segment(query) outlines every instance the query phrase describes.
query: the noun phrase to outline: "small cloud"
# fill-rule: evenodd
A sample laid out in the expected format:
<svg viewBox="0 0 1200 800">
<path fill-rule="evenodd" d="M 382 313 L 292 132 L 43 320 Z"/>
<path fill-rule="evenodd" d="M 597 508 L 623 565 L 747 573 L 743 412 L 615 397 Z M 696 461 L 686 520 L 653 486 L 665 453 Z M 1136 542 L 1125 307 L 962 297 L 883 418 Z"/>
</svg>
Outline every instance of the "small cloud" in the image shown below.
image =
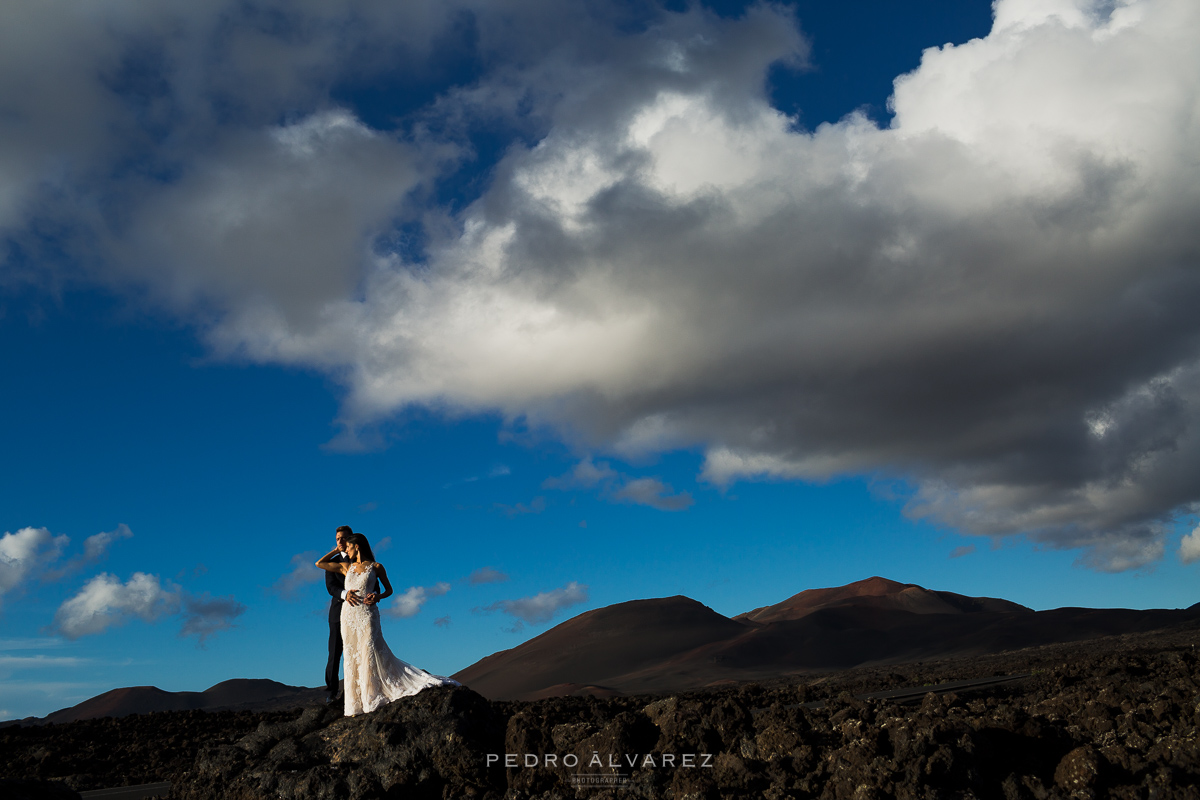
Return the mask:
<svg viewBox="0 0 1200 800">
<path fill-rule="evenodd" d="M 695 504 L 689 492 L 672 493 L 672 488 L 657 478 L 652 477 L 636 478 L 619 472 L 605 462 L 595 465 L 589 457 L 582 460 L 567 474 L 546 479 L 543 483 L 543 488 L 564 490 L 570 489 L 599 487 L 601 496 L 611 501 L 644 505 L 665 511 L 681 511 Z"/>
<path fill-rule="evenodd" d="M 234 627 L 233 620 L 245 612 L 247 607 L 236 600 L 232 595 L 214 598 L 206 592 L 202 595 L 184 595 L 183 600 L 185 618 L 179 634 L 182 637 L 194 635 L 198 637 L 198 642 L 202 647 L 207 639 L 220 631 Z"/>
<path fill-rule="evenodd" d="M 1179 550 L 1179 556 L 1184 564 L 1190 564 L 1200 559 L 1200 524 L 1196 528 L 1182 538 Z"/>
<path fill-rule="evenodd" d="M 809 477 L 820 472 L 805 465 L 772 455 L 757 453 L 742 453 L 723 447 L 711 448 L 707 453 L 700 478 L 705 481 L 726 487 L 735 480 L 747 478 L 790 479 Z"/>
<path fill-rule="evenodd" d="M 434 620 L 434 625 L 438 627 L 444 628 L 448 627 L 451 623 L 451 618 L 448 614 L 447 616 L 440 617 Z"/>
<path fill-rule="evenodd" d="M 388 550 L 392 545 L 392 537 L 387 536 L 384 537 L 372 546 L 372 551 L 376 553 Z"/>
<path fill-rule="evenodd" d="M 60 647 L 65 644 L 65 640 L 59 637 L 40 637 L 34 638 L 0 639 L 0 652 L 4 651 L 38 649 L 42 649 Z"/>
<path fill-rule="evenodd" d="M 959 558 L 976 552 L 976 546 L 972 544 L 973 545 L 968 545 L 956 547 L 950 554 L 949 557 L 953 559 Z"/>
<path fill-rule="evenodd" d="M 190 570 L 185 568 L 175 575 L 176 581 L 195 578 L 205 574 L 209 571 L 206 565 L 202 563 L 198 563 L 195 567 Z"/>
<path fill-rule="evenodd" d="M 152 623 L 163 617 L 175 615 L 182 610 L 184 616 L 180 636 L 198 635 L 201 644 L 218 631 L 233 627 L 232 620 L 243 613 L 247 608 L 231 596 L 214 598 L 207 593 L 196 595 L 185 592 L 176 584 L 162 582 L 158 575 L 136 572 L 126 583 L 109 573 L 102 573 L 88 581 L 80 592 L 62 604 L 55 615 L 54 628 L 69 640 L 100 633 L 111 627 L 122 625 L 134 617 Z"/>
<path fill-rule="evenodd" d="M 76 639 L 82 636 L 100 633 L 110 627 L 123 624 L 134 616 L 150 623 L 163 616 L 177 613 L 181 601 L 179 587 L 169 584 L 164 587 L 156 575 L 137 572 L 124 584 L 115 576 L 103 573 L 91 579 L 78 594 L 63 603 L 55 616 L 54 627 L 68 639 Z"/>
<path fill-rule="evenodd" d="M 1162 558 L 1165 551 L 1165 542 L 1159 538 L 1144 540 L 1131 538 L 1105 541 L 1090 545 L 1091 549 L 1077 559 L 1074 564 L 1101 572 L 1115 573 L 1135 569 L 1153 569 L 1150 565 Z"/>
<path fill-rule="evenodd" d="M 539 624 L 549 621 L 562 609 L 585 602 L 588 598 L 588 587 L 574 581 L 562 587 L 548 592 L 543 592 L 531 597 L 499 601 L 488 606 L 474 609 L 475 613 L 486 613 L 500 611 L 515 618 L 517 622 L 510 631 L 516 632 L 522 629 L 524 624 Z"/>
<path fill-rule="evenodd" d="M 429 599 L 446 594 L 451 588 L 450 583 L 440 582 L 431 587 L 422 587 L 418 586 L 410 587 L 404 594 L 396 596 L 385 613 L 392 617 L 408 618 L 416 615 Z"/>
<path fill-rule="evenodd" d="M 620 474 L 611 468 L 608 464 L 603 462 L 596 466 L 589 457 L 582 460 L 568 473 L 561 476 L 548 478 L 542 484 L 543 488 L 554 489 L 589 488 L 620 478 Z"/>
<path fill-rule="evenodd" d="M 494 508 L 509 517 L 512 517 L 529 514 L 540 514 L 545 510 L 546 506 L 545 498 L 541 496 L 537 496 L 527 505 L 523 503 L 519 503 L 511 506 L 499 503 L 494 504 Z"/>
<path fill-rule="evenodd" d="M 581 520 L 579 523 L 579 527 L 585 529 L 589 526 L 588 525 L 586 520 Z"/>
<path fill-rule="evenodd" d="M 47 564 L 58 559 L 69 541 L 66 535 L 53 536 L 46 528 L 25 527 L 14 533 L 6 532 L 0 539 L 0 597 L 24 583 L 31 574 L 31 570 L 36 564 L 40 570 Z"/>
<path fill-rule="evenodd" d="M 290 557 L 290 571 L 275 581 L 269 590 L 286 600 L 294 600 L 301 589 L 308 585 L 318 582 L 323 576 L 323 570 L 315 569 L 314 564 L 322 554 L 312 551 L 306 551 Z"/>
<path fill-rule="evenodd" d="M 56 581 L 81 569 L 85 566 L 102 560 L 107 556 L 109 547 L 116 541 L 133 537 L 132 532 L 126 524 L 120 523 L 114 531 L 103 532 L 87 537 L 84 543 L 84 552 L 70 559 L 60 568 L 47 571 L 44 576 L 45 580 Z"/>
<path fill-rule="evenodd" d="M 112 531 L 98 533 L 87 538 L 84 545 L 85 549 L 84 556 L 85 561 L 90 562 L 97 561 L 106 556 L 110 545 L 119 540 L 131 538 L 133 534 L 129 527 L 123 523 L 119 523 L 116 529 Z"/>
<path fill-rule="evenodd" d="M 383 435 L 376 429 L 369 426 L 357 426 L 342 421 L 340 431 L 329 440 L 321 445 L 321 449 L 327 452 L 353 454 L 373 452 L 384 449 L 387 443 Z"/>
<path fill-rule="evenodd" d="M 444 490 L 456 485 L 478 482 L 485 479 L 492 479 L 509 475 L 511 474 L 511 470 L 507 465 L 501 464 L 497 464 L 491 468 L 488 472 L 482 475 L 475 475 L 464 478 L 457 481 L 452 481 L 443 485 Z"/>
<path fill-rule="evenodd" d="M 368 502 L 358 506 L 358 511 L 364 513 L 370 512 L 375 510 L 378 508 L 378 504 L 373 501 L 372 502 Z"/>
<path fill-rule="evenodd" d="M 614 500 L 648 506 L 665 511 L 681 511 L 693 505 L 694 501 L 691 495 L 686 492 L 671 494 L 672 488 L 655 478 L 631 479 L 612 494 Z"/>
<path fill-rule="evenodd" d="M 28 656 L 16 656 L 0 655 L 0 669 L 10 670 L 29 669 L 39 669 L 49 667 L 72 667 L 87 663 L 90 659 L 75 657 L 65 657 L 40 655 Z"/>
<path fill-rule="evenodd" d="M 466 580 L 472 585 L 476 585 L 492 583 L 504 582 L 509 580 L 509 576 L 489 566 L 477 569 Z"/>
</svg>

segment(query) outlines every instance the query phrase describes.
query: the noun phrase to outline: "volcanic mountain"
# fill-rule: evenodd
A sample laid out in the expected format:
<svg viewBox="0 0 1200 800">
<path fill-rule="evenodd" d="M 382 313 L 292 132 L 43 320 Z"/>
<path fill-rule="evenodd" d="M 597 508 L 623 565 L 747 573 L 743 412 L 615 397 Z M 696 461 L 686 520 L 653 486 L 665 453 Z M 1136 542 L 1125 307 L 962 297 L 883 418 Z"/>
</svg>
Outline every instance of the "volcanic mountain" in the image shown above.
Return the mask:
<svg viewBox="0 0 1200 800">
<path fill-rule="evenodd" d="M 1065 608 L 1039 612 L 1002 599 L 964 596 L 875 577 L 845 586 L 804 591 L 780 603 L 728 618 L 684 596 L 632 601 L 586 612 L 515 648 L 493 654 L 452 676 L 491 699 L 530 699 L 573 694 L 605 695 L 681 691 L 740 681 L 753 681 L 867 665 L 921 661 L 958 655 L 980 655 L 1033 646 L 1160 629 L 1196 618 L 1198 611 Z"/>
<path fill-rule="evenodd" d="M 783 601 L 728 618 L 694 600 L 681 596 L 631 601 L 585 612 L 514 648 L 494 653 L 452 676 L 488 699 L 533 699 L 582 694 L 598 696 L 679 691 L 805 674 L 811 675 L 860 666 L 920 662 L 956 656 L 988 655 L 1027 647 L 1088 640 L 1111 635 L 1153 631 L 1200 621 L 1200 603 L 1185 610 L 1148 610 L 1063 608 L 1038 612 L 1003 599 L 965 596 L 874 577 L 839 587 L 806 590 Z M 325 690 L 289 686 L 269 680 L 234 679 L 220 683 L 203 692 L 167 692 L 151 686 L 119 688 L 42 718 L 21 720 L 22 724 L 60 722 L 170 710 L 274 710 L 321 702 Z"/>
<path fill-rule="evenodd" d="M 39 721 L 46 723 L 61 723 L 105 717 L 115 717 L 161 711 L 238 709 L 243 710 L 266 710 L 281 707 L 289 707 L 322 695 L 323 691 L 291 686 L 265 679 L 231 679 L 217 684 L 202 692 L 168 692 L 153 686 L 143 686 L 118 688 L 89 699 L 77 705 L 54 712 Z"/>
<path fill-rule="evenodd" d="M 583 613 L 516 647 L 488 656 L 452 677 L 490 698 L 529 698 L 578 693 L 605 695 L 604 683 L 612 682 L 616 676 L 639 669 L 659 670 L 680 654 L 733 639 L 746 633 L 748 624 L 730 619 L 683 595 L 664 598 L 629 601 Z"/>
<path fill-rule="evenodd" d="M 957 614 L 983 612 L 995 613 L 1032 612 L 1029 608 L 1007 600 L 983 597 L 969 597 L 949 592 L 928 590 L 915 584 L 904 584 L 876 576 L 840 587 L 805 590 L 777 604 L 756 609 L 737 615 L 732 619 L 762 622 L 770 622 L 799 619 L 823 608 L 846 607 L 872 608 L 905 611 L 917 614 Z"/>
</svg>

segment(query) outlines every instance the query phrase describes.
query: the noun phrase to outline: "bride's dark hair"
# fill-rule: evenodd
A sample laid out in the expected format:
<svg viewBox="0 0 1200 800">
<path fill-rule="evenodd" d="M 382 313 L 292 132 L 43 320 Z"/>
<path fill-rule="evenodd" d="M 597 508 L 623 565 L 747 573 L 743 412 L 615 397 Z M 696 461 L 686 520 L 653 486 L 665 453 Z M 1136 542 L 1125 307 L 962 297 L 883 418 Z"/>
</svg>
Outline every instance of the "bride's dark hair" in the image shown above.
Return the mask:
<svg viewBox="0 0 1200 800">
<path fill-rule="evenodd" d="M 352 543 L 358 546 L 363 560 L 367 562 L 375 562 L 374 556 L 366 536 L 360 533 L 351 533 L 345 536 L 345 540 L 348 544 Z"/>
</svg>

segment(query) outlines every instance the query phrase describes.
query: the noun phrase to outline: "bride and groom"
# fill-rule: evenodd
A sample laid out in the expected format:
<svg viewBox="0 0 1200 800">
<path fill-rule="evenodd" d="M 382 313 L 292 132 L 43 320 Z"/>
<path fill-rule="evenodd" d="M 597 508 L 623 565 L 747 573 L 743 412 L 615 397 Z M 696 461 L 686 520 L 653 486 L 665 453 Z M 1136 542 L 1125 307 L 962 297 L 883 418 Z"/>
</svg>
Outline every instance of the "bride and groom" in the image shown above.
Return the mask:
<svg viewBox="0 0 1200 800">
<path fill-rule="evenodd" d="M 330 703 L 336 702 L 338 695 L 338 661 L 344 655 L 344 713 L 348 717 L 370 712 L 394 700 L 411 695 L 431 686 L 460 685 L 455 681 L 430 674 L 395 657 L 382 637 L 378 602 L 394 594 L 384 566 L 375 561 L 367 537 L 351 530 L 349 526 L 340 526 L 336 532 L 336 547 L 315 563 L 317 567 L 325 570 L 326 587 L 332 597 L 329 614 L 329 657 L 325 678 Z M 379 594 L 379 583 L 385 591 Z"/>
</svg>

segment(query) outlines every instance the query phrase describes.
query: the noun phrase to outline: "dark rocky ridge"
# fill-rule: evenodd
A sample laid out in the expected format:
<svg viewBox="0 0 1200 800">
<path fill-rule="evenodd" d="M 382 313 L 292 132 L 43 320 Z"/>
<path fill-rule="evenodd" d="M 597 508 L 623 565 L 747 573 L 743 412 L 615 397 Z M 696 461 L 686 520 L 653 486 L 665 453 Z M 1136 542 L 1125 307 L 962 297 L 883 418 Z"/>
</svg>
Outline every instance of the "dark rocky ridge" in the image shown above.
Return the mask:
<svg viewBox="0 0 1200 800">
<path fill-rule="evenodd" d="M 494 798 L 798 798 L 975 797 L 979 798 L 1200 797 L 1200 747 L 1195 730 L 1200 719 L 1200 624 L 1192 622 L 1167 630 L 1037 647 L 1002 654 L 869 668 L 704 691 L 634 697 L 561 697 L 531 702 L 490 702 L 466 688 L 431 689 L 360 718 L 347 719 L 319 705 L 268 714 L 171 712 L 0 731 L 0 756 L 10 777 L 61 777 L 76 790 L 170 779 L 176 798 Z M 577 787 L 560 760 L 569 752 L 586 764 L 594 752 L 622 760 L 629 754 L 709 754 L 711 767 L 606 767 L 589 770 L 627 782 L 617 788 Z M 853 694 L 1025 671 L 1034 674 L 1020 683 L 960 695 L 928 696 L 917 705 L 855 700 Z M 535 755 L 537 767 L 487 765 L 488 754 Z M 824 699 L 821 710 L 802 707 L 800 703 Z M 561 763 L 545 766 L 547 753 L 557 754 Z"/>
</svg>

